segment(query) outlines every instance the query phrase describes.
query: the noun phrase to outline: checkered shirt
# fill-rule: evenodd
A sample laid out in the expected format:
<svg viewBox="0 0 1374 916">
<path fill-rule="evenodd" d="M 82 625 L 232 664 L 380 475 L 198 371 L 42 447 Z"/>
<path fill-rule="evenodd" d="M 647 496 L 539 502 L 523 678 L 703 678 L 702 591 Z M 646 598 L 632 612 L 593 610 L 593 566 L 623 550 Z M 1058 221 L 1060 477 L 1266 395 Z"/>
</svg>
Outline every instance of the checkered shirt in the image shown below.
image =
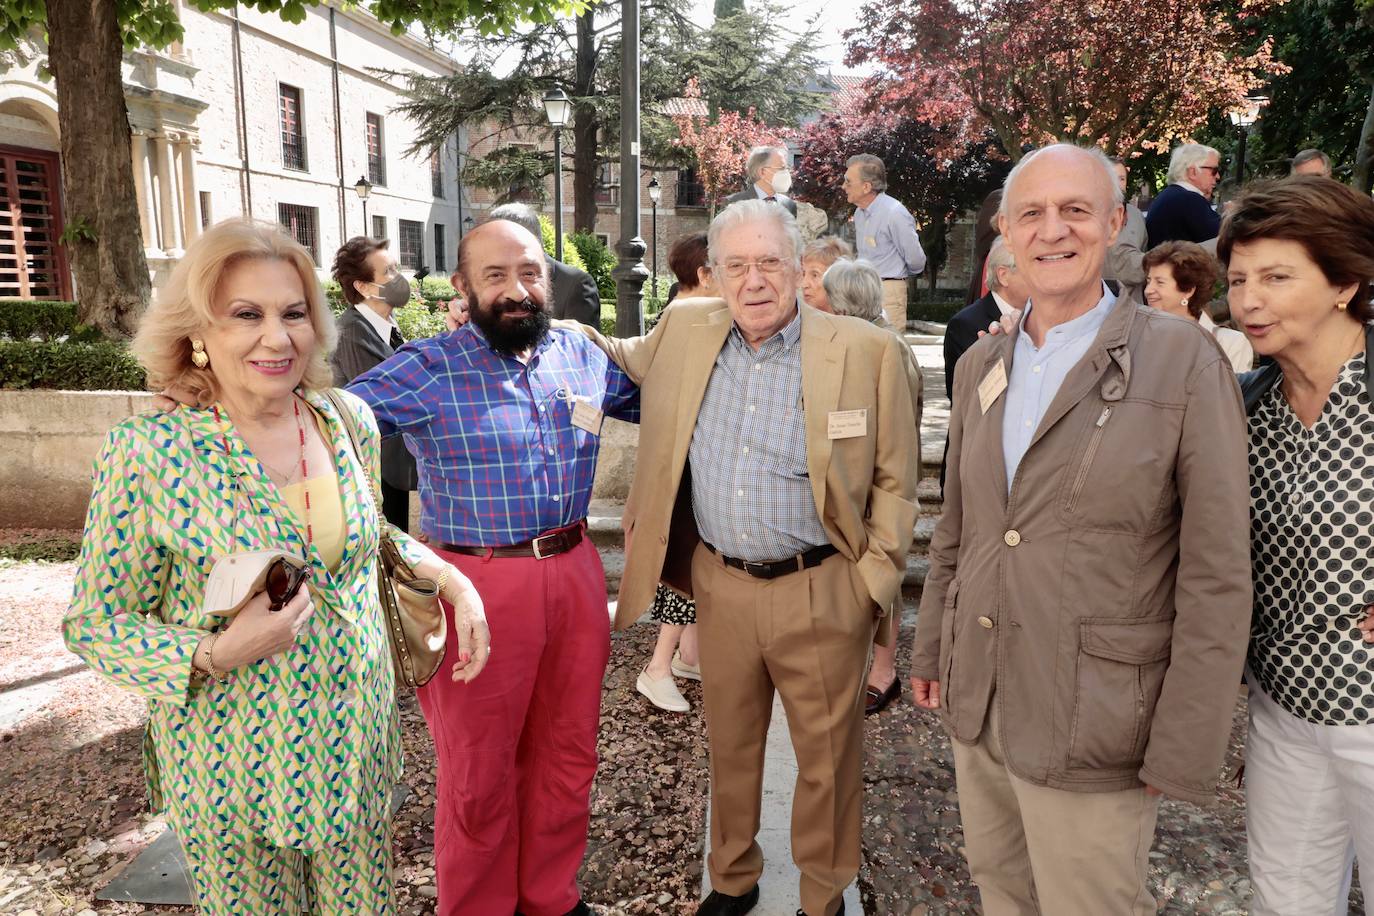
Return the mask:
<svg viewBox="0 0 1374 916">
<path fill-rule="evenodd" d="M 784 559 L 830 542 L 818 514 L 808 472 L 804 410 L 802 401 L 801 324 L 799 311 L 790 323 L 755 350 L 749 347 L 736 327 L 732 327 L 717 359 L 705 392 L 690 446 L 693 506 L 698 529 L 703 539 L 725 555 L 758 562 Z"/>
<path fill-rule="evenodd" d="M 573 524 L 587 516 L 600 438 L 572 425 L 569 395 L 588 401 L 613 417 L 638 422 L 639 390 L 616 365 L 581 333 L 553 328 L 526 365 L 494 351 L 474 323 L 457 331 L 406 343 L 392 357 L 355 379 L 348 389 L 373 407 L 383 437 L 401 433 L 417 461 L 421 507 L 421 528 L 432 540 L 471 546 L 503 546 L 523 542 L 549 530 Z"/>
</svg>

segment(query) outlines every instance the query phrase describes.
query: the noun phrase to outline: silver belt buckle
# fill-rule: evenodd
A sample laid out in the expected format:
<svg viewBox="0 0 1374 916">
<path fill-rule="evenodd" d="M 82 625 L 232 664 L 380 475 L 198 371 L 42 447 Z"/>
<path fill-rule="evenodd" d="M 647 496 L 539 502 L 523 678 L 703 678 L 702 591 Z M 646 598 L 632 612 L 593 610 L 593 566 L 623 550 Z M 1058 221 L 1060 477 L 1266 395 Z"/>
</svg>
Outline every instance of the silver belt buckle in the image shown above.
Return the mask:
<svg viewBox="0 0 1374 916">
<path fill-rule="evenodd" d="M 746 573 L 761 578 L 763 577 L 756 575 L 751 569 L 757 569 L 760 573 L 765 572 L 769 564 L 760 562 L 750 561 L 743 561 Z"/>
<path fill-rule="evenodd" d="M 548 558 L 541 551 L 541 541 L 547 540 L 556 537 L 556 535 L 548 535 L 537 537 L 532 540 L 532 547 L 535 559 L 540 560 Z"/>
</svg>

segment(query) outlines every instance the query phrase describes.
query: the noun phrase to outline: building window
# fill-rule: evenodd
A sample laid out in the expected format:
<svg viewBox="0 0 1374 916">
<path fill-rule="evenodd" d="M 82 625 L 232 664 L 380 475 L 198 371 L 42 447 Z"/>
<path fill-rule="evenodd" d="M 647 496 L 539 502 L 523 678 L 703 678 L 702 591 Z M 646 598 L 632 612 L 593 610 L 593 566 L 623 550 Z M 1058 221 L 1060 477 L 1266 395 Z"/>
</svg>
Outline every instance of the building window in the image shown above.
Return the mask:
<svg viewBox="0 0 1374 916">
<path fill-rule="evenodd" d="M 371 113 L 366 113 L 366 144 L 368 160 L 368 177 L 370 182 L 375 185 L 386 186 L 386 171 L 383 122 L 382 116 Z"/>
<path fill-rule="evenodd" d="M 199 191 L 201 225 L 202 229 L 207 229 L 213 223 L 212 208 L 212 197 L 210 192 L 206 191 Z"/>
<path fill-rule="evenodd" d="M 610 247 L 610 239 L 608 234 L 604 233 L 596 233 L 595 235 L 598 240 L 609 249 Z"/>
<path fill-rule="evenodd" d="M 431 168 L 432 192 L 432 196 L 439 199 L 445 199 L 443 170 L 442 165 L 442 157 L 440 151 L 436 151 L 431 154 L 430 164 Z"/>
<path fill-rule="evenodd" d="M 279 203 L 278 208 L 278 221 L 295 240 L 308 250 L 316 264 L 320 263 L 318 241 L 318 211 L 316 207 Z"/>
<path fill-rule="evenodd" d="M 706 207 L 706 192 L 703 183 L 699 180 L 695 169 L 689 167 L 680 169 L 677 176 L 675 201 L 677 207 Z"/>
<path fill-rule="evenodd" d="M 424 225 L 421 221 L 399 220 L 399 237 L 398 256 L 402 269 L 417 270 L 422 266 Z"/>
<path fill-rule="evenodd" d="M 386 216 L 375 215 L 371 217 L 372 227 L 372 237 L 378 239 L 383 239 L 387 238 Z"/>
<path fill-rule="evenodd" d="M 58 242 L 64 228 L 60 206 L 61 182 L 57 154 L 31 150 L 21 151 L 0 149 L 0 298 L 39 299 L 70 299 L 71 287 L 64 246 Z"/>
<path fill-rule="evenodd" d="M 595 202 L 600 206 L 617 206 L 619 201 L 618 177 L 613 163 L 605 162 L 599 166 L 595 190 Z"/>
<path fill-rule="evenodd" d="M 435 270 L 441 272 L 446 271 L 446 230 L 445 225 L 436 223 L 434 229 L 434 256 Z"/>
<path fill-rule="evenodd" d="M 299 88 L 279 83 L 280 129 L 283 167 L 300 171 L 307 169 L 307 165 L 302 108 L 302 94 Z"/>
</svg>

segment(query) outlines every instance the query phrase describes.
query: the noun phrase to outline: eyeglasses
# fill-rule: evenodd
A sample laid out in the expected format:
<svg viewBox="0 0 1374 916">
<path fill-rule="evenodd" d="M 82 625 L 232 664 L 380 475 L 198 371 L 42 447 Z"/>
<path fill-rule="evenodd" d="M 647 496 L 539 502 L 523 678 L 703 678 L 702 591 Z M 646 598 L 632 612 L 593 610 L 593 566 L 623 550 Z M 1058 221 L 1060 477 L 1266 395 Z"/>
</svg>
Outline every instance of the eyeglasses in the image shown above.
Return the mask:
<svg viewBox="0 0 1374 916">
<path fill-rule="evenodd" d="M 269 565 L 265 581 L 265 589 L 269 599 L 269 611 L 279 611 L 293 598 L 309 574 L 309 566 L 297 566 L 279 557 Z"/>
<path fill-rule="evenodd" d="M 788 262 L 778 257 L 767 257 L 753 261 L 729 260 L 722 264 L 712 265 L 726 277 L 732 279 L 737 279 L 745 277 L 751 267 L 757 267 L 762 274 L 776 274 L 781 272 Z"/>
<path fill-rule="evenodd" d="M 1219 177 L 1221 170 L 1219 166 L 1198 165 L 1197 169 L 1211 171 L 1214 175 Z"/>
</svg>

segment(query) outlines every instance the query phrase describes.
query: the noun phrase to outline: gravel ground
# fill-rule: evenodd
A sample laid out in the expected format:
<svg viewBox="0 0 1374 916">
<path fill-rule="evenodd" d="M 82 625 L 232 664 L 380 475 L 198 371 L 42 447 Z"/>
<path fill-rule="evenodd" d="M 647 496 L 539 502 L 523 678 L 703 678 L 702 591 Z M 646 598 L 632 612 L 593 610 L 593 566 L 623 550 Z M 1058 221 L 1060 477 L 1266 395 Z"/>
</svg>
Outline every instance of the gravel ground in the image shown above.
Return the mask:
<svg viewBox="0 0 1374 916">
<path fill-rule="evenodd" d="M 959 818 L 950 744 L 934 713 L 917 709 L 905 694 L 903 700 L 867 723 L 865 861 L 859 880 L 866 913 L 886 916 L 918 916 L 977 912 L 977 896 L 962 858 L 963 836 Z M 1167 800 L 1162 804 L 1151 861 L 1151 886 L 1162 913 L 1225 916 L 1245 913 L 1250 899 L 1244 820 L 1243 791 L 1234 784 L 1246 730 L 1245 699 L 1239 696 L 1234 716 L 1232 736 L 1217 805 L 1206 809 Z M 908 600 L 899 642 L 898 671 L 908 669 L 914 621 L 915 603 Z M 1363 916 L 1365 909 L 1358 885 L 1352 893 L 1350 913 Z"/>
<path fill-rule="evenodd" d="M 166 828 L 146 813 L 139 750 L 145 713 L 141 700 L 102 681 L 65 652 L 57 628 L 69 597 L 74 564 L 0 561 L 0 782 L 6 802 L 0 809 L 0 915 L 35 916 L 190 912 L 188 908 L 150 908 L 94 901 L 93 895 Z M 589 848 L 581 879 L 587 898 L 603 914 L 692 914 L 699 895 L 708 786 L 703 724 L 698 712 L 677 716 L 656 711 L 634 691 L 634 681 L 652 646 L 656 628 L 645 623 L 615 636 L 603 707 L 600 742 L 602 762 L 593 794 Z M 909 916 L 976 912 L 976 892 L 967 878 L 948 740 L 932 714 L 917 710 L 906 697 L 867 724 L 865 859 L 859 882 L 867 914 Z M 1228 778 L 1217 805 L 1207 810 L 1165 801 L 1152 857 L 1152 885 L 1164 913 L 1241 914 L 1248 902 L 1242 794 Z M 397 817 L 395 836 L 401 914 L 417 916 L 434 912 L 433 846 L 433 750 L 417 704 L 409 697 L 402 704 L 409 796 Z M 1244 698 L 1238 704 L 1226 772 L 1234 775 L 1244 734 Z M 907 666 L 915 608 L 909 601 L 900 635 L 899 671 Z M 680 685 L 696 710 L 700 705 L 699 684 Z M 1356 887 L 1350 913 L 1364 914 L 1362 895 Z M 0 547 L 14 540 L 17 533 L 0 531 Z"/>
<path fill-rule="evenodd" d="M 74 563 L 0 563 L 0 782 L 6 801 L 0 809 L 0 914 L 32 916 L 190 912 L 190 908 L 155 908 L 95 901 L 93 896 L 166 828 L 147 814 L 139 751 L 146 708 L 140 699 L 101 680 L 66 652 L 57 629 L 70 597 Z M 587 899 L 606 914 L 692 914 L 699 895 L 707 782 L 704 729 L 698 712 L 676 717 L 653 709 L 634 691 L 634 682 L 651 649 L 657 629 L 644 624 L 616 637 L 606 684 L 600 740 L 602 763 L 593 794 L 589 849 L 582 876 Z M 434 913 L 433 830 L 434 766 L 432 746 L 417 704 L 409 697 L 401 704 L 407 763 L 404 782 L 411 793 L 397 816 L 395 835 L 401 913 L 410 916 Z M 683 693 L 699 708 L 700 686 L 688 682 Z M 0 545 L 16 540 L 16 532 L 0 532 Z"/>
</svg>

